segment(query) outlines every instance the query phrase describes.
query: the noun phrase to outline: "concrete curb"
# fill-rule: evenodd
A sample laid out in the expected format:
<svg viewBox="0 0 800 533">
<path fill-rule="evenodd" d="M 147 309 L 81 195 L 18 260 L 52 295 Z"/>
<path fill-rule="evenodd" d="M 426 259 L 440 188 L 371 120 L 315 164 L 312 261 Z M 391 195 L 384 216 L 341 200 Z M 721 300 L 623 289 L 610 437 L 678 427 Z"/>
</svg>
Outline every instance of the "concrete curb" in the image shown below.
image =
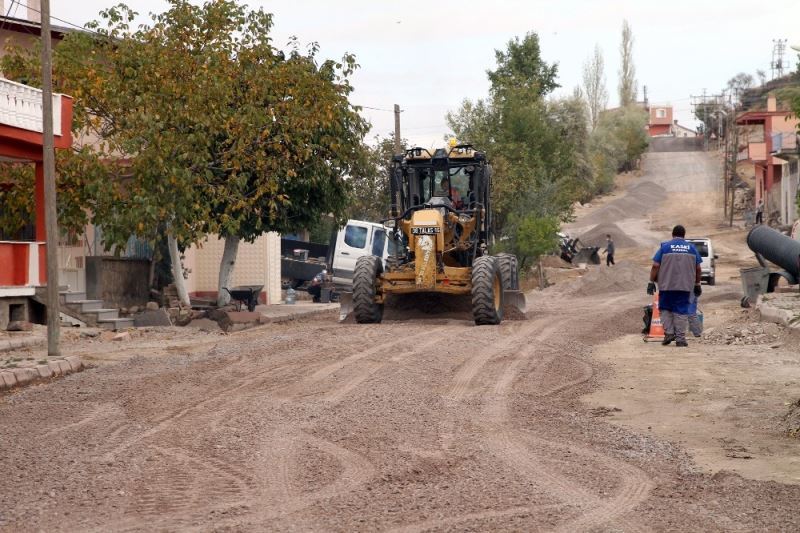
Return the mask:
<svg viewBox="0 0 800 533">
<path fill-rule="evenodd" d="M 79 356 L 75 355 L 60 359 L 55 360 L 33 367 L 17 368 L 0 371 L 0 391 L 8 390 L 17 387 L 25 386 L 41 380 L 67 375 L 82 370 L 84 367 L 82 361 Z"/>
<path fill-rule="evenodd" d="M 282 323 L 287 322 L 301 318 L 314 316 L 332 312 L 336 312 L 338 315 L 338 310 L 331 308 L 324 309 L 309 311 L 303 311 L 289 314 L 277 317 L 267 317 L 267 323 Z"/>
<path fill-rule="evenodd" d="M 0 352 L 10 351 L 26 347 L 44 345 L 46 340 L 45 338 L 39 337 L 25 337 L 17 339 L 13 338 L 0 340 Z"/>
<path fill-rule="evenodd" d="M 779 297 L 774 297 L 768 298 L 763 295 L 759 297 L 756 309 L 760 312 L 761 320 L 775 323 L 790 327 L 798 327 L 798 320 L 800 317 L 800 310 L 795 302 L 788 303 Z"/>
</svg>

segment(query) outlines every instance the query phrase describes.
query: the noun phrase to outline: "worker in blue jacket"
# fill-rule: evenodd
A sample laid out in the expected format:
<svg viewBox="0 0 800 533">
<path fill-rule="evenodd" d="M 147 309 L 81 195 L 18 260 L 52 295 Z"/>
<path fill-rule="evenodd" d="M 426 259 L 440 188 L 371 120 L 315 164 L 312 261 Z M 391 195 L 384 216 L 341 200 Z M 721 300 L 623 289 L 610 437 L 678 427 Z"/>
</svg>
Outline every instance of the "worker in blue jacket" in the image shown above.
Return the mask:
<svg viewBox="0 0 800 533">
<path fill-rule="evenodd" d="M 676 346 L 687 347 L 686 332 L 690 310 L 692 293 L 698 298 L 702 293 L 701 284 L 701 268 L 702 258 L 695 246 L 685 240 L 685 228 L 679 224 L 672 229 L 672 239 L 661 244 L 653 259 L 647 293 L 655 295 L 657 283 L 659 298 L 658 303 L 665 334 L 662 344 L 669 345 L 672 341 L 676 341 Z"/>
</svg>

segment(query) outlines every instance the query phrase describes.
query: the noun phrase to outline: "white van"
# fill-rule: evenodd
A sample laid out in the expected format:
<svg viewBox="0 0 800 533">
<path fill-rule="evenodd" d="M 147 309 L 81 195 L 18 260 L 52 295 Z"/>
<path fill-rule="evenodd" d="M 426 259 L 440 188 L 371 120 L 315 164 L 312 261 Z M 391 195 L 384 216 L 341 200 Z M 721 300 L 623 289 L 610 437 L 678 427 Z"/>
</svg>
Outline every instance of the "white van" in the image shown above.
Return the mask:
<svg viewBox="0 0 800 533">
<path fill-rule="evenodd" d="M 688 238 L 686 240 L 694 245 L 702 257 L 701 272 L 701 279 L 705 281 L 710 285 L 715 285 L 715 262 L 718 257 L 713 250 L 713 246 L 709 238 Z"/>
<path fill-rule="evenodd" d="M 385 261 L 388 256 L 389 239 L 383 225 L 370 222 L 355 220 L 348 220 L 346 226 L 337 232 L 331 260 L 332 274 L 332 280 L 336 286 L 351 286 L 356 262 L 360 256 L 373 255 L 380 257 Z"/>
</svg>

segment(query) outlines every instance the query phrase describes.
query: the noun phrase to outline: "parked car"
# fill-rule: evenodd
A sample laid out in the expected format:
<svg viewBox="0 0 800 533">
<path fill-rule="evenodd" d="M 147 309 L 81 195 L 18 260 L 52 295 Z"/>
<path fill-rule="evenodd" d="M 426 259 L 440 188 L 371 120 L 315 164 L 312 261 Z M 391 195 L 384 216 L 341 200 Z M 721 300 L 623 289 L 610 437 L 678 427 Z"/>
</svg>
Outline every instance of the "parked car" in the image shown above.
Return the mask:
<svg viewBox="0 0 800 533">
<path fill-rule="evenodd" d="M 322 270 L 327 269 L 331 280 L 336 287 L 348 289 L 352 284 L 353 273 L 357 259 L 365 255 L 375 255 L 385 260 L 388 256 L 388 241 L 385 228 L 380 224 L 357 220 L 348 220 L 345 226 L 333 234 L 328 245 L 283 238 L 281 244 L 281 274 L 283 288 L 302 288 Z"/>
<path fill-rule="evenodd" d="M 688 238 L 686 240 L 694 245 L 702 257 L 701 272 L 701 279 L 707 282 L 708 285 L 715 285 L 715 263 L 719 256 L 714 253 L 712 242 L 710 238 Z"/>
<path fill-rule="evenodd" d="M 365 255 L 372 255 L 383 258 L 384 262 L 388 255 L 389 238 L 387 238 L 386 229 L 382 224 L 356 220 L 349 220 L 343 229 L 337 232 L 332 252 L 329 256 L 330 271 L 332 275 L 332 281 L 336 286 L 349 288 L 352 284 L 353 273 L 358 258 Z"/>
</svg>

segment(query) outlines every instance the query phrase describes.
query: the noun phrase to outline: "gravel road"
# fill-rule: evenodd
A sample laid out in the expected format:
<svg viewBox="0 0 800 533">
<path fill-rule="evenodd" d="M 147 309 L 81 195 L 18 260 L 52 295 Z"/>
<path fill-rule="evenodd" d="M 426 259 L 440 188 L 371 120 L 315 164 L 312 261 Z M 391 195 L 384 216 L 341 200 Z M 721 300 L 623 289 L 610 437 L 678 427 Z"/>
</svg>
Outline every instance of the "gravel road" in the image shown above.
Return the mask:
<svg viewBox="0 0 800 533">
<path fill-rule="evenodd" d="M 678 445 L 607 423 L 602 412 L 581 402 L 580 397 L 602 387 L 611 370 L 592 358 L 593 347 L 639 328 L 641 286 L 633 292 L 570 296 L 549 290 L 531 297 L 526 320 L 507 321 L 497 327 L 476 327 L 467 319 L 430 317 L 372 325 L 338 324 L 334 313 L 228 336 L 192 348 L 165 350 L 162 356 L 134 357 L 0 397 L 0 531 L 457 531 L 471 530 L 558 531 L 796 531 L 800 486 L 747 480 L 731 473 L 703 474 Z"/>
</svg>

